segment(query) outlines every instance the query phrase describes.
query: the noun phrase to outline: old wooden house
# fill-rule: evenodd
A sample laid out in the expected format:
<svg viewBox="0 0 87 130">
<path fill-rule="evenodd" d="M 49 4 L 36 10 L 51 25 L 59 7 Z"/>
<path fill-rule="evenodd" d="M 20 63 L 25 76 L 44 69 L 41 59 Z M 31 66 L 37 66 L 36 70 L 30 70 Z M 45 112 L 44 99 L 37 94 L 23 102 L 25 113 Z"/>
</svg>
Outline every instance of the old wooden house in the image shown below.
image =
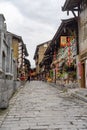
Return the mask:
<svg viewBox="0 0 87 130">
<path fill-rule="evenodd" d="M 76 19 L 78 17 L 77 21 L 78 23 L 78 39 L 79 49 L 78 62 L 77 67 L 78 65 L 78 79 L 81 84 L 81 87 L 86 88 L 87 88 L 87 1 L 85 0 L 66 0 L 62 9 L 63 11 L 67 11 L 67 12 L 71 11 Z"/>
</svg>

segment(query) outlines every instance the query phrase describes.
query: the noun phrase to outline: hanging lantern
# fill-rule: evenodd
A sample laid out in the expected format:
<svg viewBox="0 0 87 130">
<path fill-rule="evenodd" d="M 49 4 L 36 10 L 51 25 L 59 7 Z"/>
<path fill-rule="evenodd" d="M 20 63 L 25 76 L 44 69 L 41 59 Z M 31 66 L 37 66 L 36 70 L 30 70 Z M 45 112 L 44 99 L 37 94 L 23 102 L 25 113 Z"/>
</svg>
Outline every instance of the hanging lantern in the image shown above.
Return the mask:
<svg viewBox="0 0 87 130">
<path fill-rule="evenodd" d="M 72 65 L 71 64 L 71 59 L 69 58 L 67 62 L 68 66 Z"/>
<path fill-rule="evenodd" d="M 67 42 L 70 42 L 70 37 L 67 37 Z"/>
<path fill-rule="evenodd" d="M 71 52 L 68 52 L 68 56 L 72 55 L 71 54 Z"/>
<path fill-rule="evenodd" d="M 69 47 L 71 45 L 70 42 L 71 41 L 70 38 L 71 37 L 67 37 L 67 46 Z"/>
<path fill-rule="evenodd" d="M 71 50 L 72 49 L 68 48 L 68 56 L 72 55 L 71 54 Z"/>
<path fill-rule="evenodd" d="M 71 48 L 69 46 L 68 51 L 69 52 L 71 52 Z"/>
<path fill-rule="evenodd" d="M 73 58 L 71 58 L 71 63 L 73 63 Z"/>
<path fill-rule="evenodd" d="M 54 51 L 54 60 L 56 60 L 56 51 Z"/>
</svg>

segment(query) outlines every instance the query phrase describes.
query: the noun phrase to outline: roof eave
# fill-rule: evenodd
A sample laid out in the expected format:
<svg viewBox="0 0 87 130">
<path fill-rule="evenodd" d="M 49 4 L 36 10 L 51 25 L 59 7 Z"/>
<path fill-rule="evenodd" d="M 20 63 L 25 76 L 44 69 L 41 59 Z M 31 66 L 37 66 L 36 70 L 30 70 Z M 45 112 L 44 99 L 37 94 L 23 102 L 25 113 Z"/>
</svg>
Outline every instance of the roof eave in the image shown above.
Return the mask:
<svg viewBox="0 0 87 130">
<path fill-rule="evenodd" d="M 81 0 L 66 0 L 63 7 L 62 6 L 62 11 L 68 11 L 72 10 L 77 7 L 78 7 L 78 6 L 81 2 Z"/>
<path fill-rule="evenodd" d="M 25 52 L 25 56 L 29 56 L 26 46 L 26 44 L 22 44 L 24 45 Z"/>
</svg>

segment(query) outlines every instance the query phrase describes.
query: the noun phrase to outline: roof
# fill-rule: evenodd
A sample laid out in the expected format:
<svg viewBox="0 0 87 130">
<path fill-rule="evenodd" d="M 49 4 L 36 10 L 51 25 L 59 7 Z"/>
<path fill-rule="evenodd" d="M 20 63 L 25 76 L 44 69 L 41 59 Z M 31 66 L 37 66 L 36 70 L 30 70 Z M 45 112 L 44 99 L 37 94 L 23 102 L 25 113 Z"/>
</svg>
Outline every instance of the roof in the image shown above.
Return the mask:
<svg viewBox="0 0 87 130">
<path fill-rule="evenodd" d="M 24 57 L 25 63 L 26 64 L 30 67 L 31 65 L 29 60 L 25 58 Z"/>
<path fill-rule="evenodd" d="M 7 33 L 11 35 L 13 38 L 18 39 L 18 40 L 23 42 L 22 37 L 20 36 L 7 31 Z"/>
<path fill-rule="evenodd" d="M 51 41 L 52 40 L 45 42 L 41 44 L 37 45 L 36 50 L 34 56 L 33 60 L 34 59 L 36 58 L 39 47 L 44 45 L 45 44 L 49 44 Z"/>
<path fill-rule="evenodd" d="M 75 18 L 72 18 L 68 19 L 63 19 L 56 33 L 53 38 L 54 41 L 56 38 L 57 37 L 58 39 L 61 34 L 65 26 L 73 22 L 76 22 Z"/>
<path fill-rule="evenodd" d="M 53 44 L 53 40 L 54 41 L 60 37 L 62 32 L 63 32 L 64 28 L 64 26 L 65 28 L 67 24 L 68 25 L 70 23 L 75 22 L 73 23 L 77 22 L 75 18 L 69 18 L 71 19 L 66 19 L 62 20 L 62 21 L 59 27 L 52 40 L 45 53 L 46 54 L 47 54 L 50 48 Z"/>
<path fill-rule="evenodd" d="M 70 24 L 74 22 L 74 23 L 78 23 L 77 22 L 75 18 L 69 18 L 71 19 L 66 19 L 62 20 L 62 21 L 53 39 L 54 41 L 56 37 L 59 38 L 61 34 L 64 29 L 64 27 L 65 27 Z"/>
<path fill-rule="evenodd" d="M 1 18 L 2 16 L 5 22 L 5 18 L 3 14 L 0 14 Z"/>
<path fill-rule="evenodd" d="M 65 27 L 69 25 L 70 23 L 70 26 L 73 22 L 74 24 L 73 25 L 76 25 L 77 24 L 77 22 L 75 18 L 69 18 L 71 19 L 66 19 L 62 20 L 62 21 L 59 27 L 58 28 L 58 29 L 53 38 L 51 41 L 51 42 L 45 52 L 45 55 L 40 64 L 44 64 L 42 63 L 46 60 L 50 60 L 48 59 L 53 57 L 52 56 L 50 52 L 51 52 L 51 48 L 53 48 L 53 45 L 56 45 L 54 44 L 55 40 L 59 39 L 63 32 L 64 28 Z M 72 27 L 73 27 L 74 26 L 72 26 Z M 76 24 L 75 24 L 75 23 L 76 23 Z"/>
<path fill-rule="evenodd" d="M 23 47 L 25 51 L 25 56 L 28 56 L 29 55 L 26 47 L 26 44 L 23 44 Z"/>
<path fill-rule="evenodd" d="M 63 11 L 71 10 L 77 7 L 78 7 L 78 6 L 81 2 L 83 0 L 66 0 L 63 7 L 62 8 Z"/>
</svg>

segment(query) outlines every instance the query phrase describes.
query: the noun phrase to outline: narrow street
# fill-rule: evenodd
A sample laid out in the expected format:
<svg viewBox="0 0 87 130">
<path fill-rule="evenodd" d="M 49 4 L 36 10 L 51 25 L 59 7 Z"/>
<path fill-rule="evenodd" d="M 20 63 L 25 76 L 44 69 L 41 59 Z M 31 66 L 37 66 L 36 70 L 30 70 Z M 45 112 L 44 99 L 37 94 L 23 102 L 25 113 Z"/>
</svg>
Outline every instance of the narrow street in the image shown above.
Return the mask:
<svg viewBox="0 0 87 130">
<path fill-rule="evenodd" d="M 26 85 L 19 90 L 18 91 L 12 98 L 10 101 L 9 108 L 2 113 L 4 114 L 0 114 L 0 121 L 1 127 L 0 125 L 0 130 L 87 130 L 87 105 L 86 103 L 79 100 L 58 90 L 58 89 L 53 87 L 48 84 L 41 81 L 31 81 L 30 83 L 28 82 L 27 81 Z"/>
</svg>

